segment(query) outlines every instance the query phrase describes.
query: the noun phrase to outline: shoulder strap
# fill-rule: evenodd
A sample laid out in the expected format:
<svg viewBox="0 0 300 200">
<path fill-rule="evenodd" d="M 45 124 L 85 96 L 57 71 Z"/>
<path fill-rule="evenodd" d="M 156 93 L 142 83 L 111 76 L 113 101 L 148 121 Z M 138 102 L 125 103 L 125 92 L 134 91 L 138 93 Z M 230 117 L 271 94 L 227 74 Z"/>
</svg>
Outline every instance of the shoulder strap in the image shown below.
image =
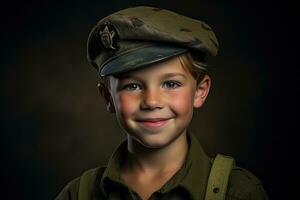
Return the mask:
<svg viewBox="0 0 300 200">
<path fill-rule="evenodd" d="M 231 157 L 219 154 L 218 154 L 214 160 L 210 173 L 207 185 L 206 191 L 205 200 L 225 200 L 228 182 L 230 173 L 234 164 L 234 159 Z"/>
<path fill-rule="evenodd" d="M 83 173 L 83 174 L 80 178 L 79 188 L 78 193 L 78 200 L 86 200 L 91 199 L 93 193 L 94 183 L 96 180 L 97 176 L 103 177 L 102 176 L 102 175 L 105 169 L 105 167 L 101 167 L 99 168 L 91 169 Z"/>
</svg>

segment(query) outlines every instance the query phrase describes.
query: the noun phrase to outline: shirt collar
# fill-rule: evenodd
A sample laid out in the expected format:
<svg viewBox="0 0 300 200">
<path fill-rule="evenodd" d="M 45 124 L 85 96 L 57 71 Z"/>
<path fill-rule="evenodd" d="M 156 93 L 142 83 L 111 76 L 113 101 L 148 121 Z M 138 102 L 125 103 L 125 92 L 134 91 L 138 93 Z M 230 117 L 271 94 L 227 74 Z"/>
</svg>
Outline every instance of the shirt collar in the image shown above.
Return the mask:
<svg viewBox="0 0 300 200">
<path fill-rule="evenodd" d="M 102 195 L 103 193 L 106 198 L 108 193 L 107 188 L 107 181 L 112 181 L 120 185 L 125 185 L 125 184 L 120 175 L 120 167 L 123 163 L 125 160 L 127 152 L 127 140 L 126 140 L 120 144 L 111 156 L 109 160 L 106 168 L 101 178 L 100 183 L 100 188 L 102 193 Z"/>
<path fill-rule="evenodd" d="M 180 170 L 161 188 L 159 192 L 165 193 L 178 186 L 184 188 L 190 195 L 194 199 L 203 199 L 204 197 L 207 182 L 211 166 L 210 160 L 204 151 L 194 134 L 188 131 L 187 137 L 189 145 L 188 155 L 187 156 L 186 161 Z M 106 168 L 100 181 L 100 186 L 102 194 L 107 197 L 107 193 L 108 193 L 106 184 L 108 180 L 113 182 L 122 186 L 126 185 L 120 176 L 120 167 L 125 160 L 127 152 L 127 140 L 125 140 L 115 151 L 110 158 Z"/>
<path fill-rule="evenodd" d="M 189 192 L 193 199 L 204 199 L 206 188 L 208 178 L 211 166 L 211 163 L 209 157 L 207 156 L 195 135 L 193 133 L 189 132 L 188 137 L 188 139 L 190 146 L 186 161 L 185 168 L 186 175 L 183 179 L 179 184 L 181 186 L 187 190 Z"/>
</svg>

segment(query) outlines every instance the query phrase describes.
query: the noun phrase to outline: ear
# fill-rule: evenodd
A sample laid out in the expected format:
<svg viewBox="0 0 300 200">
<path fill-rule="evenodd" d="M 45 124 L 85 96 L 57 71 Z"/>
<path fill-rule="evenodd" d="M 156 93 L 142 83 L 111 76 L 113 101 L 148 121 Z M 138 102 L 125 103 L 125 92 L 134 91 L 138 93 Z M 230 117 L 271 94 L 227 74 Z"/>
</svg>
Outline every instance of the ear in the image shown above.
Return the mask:
<svg viewBox="0 0 300 200">
<path fill-rule="evenodd" d="M 111 95 L 108 89 L 105 85 L 106 84 L 100 83 L 97 84 L 97 85 L 100 95 L 101 98 L 105 104 L 108 111 L 112 113 L 115 113 L 115 109 L 112 99 Z"/>
<path fill-rule="evenodd" d="M 211 80 L 209 76 L 207 75 L 205 75 L 201 82 L 197 84 L 194 100 L 194 107 L 197 108 L 201 108 L 204 103 L 209 93 L 211 82 Z"/>
</svg>

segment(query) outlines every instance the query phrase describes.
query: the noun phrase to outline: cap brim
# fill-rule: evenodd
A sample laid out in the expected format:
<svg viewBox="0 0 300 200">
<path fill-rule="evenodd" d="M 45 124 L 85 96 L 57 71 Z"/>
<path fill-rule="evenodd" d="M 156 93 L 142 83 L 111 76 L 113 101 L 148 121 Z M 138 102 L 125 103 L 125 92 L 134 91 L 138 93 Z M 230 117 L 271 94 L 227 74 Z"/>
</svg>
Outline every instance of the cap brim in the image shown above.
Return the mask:
<svg viewBox="0 0 300 200">
<path fill-rule="evenodd" d="M 119 56 L 110 61 L 103 66 L 100 71 L 100 76 L 103 77 L 111 75 L 117 75 L 123 73 L 143 67 L 152 64 L 165 60 L 172 57 L 183 53 L 187 51 L 187 49 L 185 48 L 171 46 L 167 46 L 159 44 L 155 44 L 150 46 L 149 46 L 126 53 Z"/>
</svg>

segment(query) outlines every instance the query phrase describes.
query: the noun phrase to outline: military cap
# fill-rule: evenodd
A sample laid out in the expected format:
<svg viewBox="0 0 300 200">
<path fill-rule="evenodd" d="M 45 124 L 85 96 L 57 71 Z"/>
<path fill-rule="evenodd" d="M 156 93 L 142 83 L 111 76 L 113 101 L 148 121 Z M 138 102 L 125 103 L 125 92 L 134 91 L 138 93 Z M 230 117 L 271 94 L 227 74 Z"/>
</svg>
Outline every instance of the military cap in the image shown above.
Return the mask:
<svg viewBox="0 0 300 200">
<path fill-rule="evenodd" d="M 122 73 L 164 60 L 191 50 L 195 52 L 200 52 L 206 55 L 216 56 L 218 49 L 218 41 L 212 29 L 205 23 L 201 21 L 193 19 L 165 9 L 156 8 L 144 6 L 139 6 L 118 11 L 103 18 L 94 26 L 89 35 L 87 45 L 87 56 L 89 61 L 99 72 L 101 77 L 112 75 L 116 75 Z"/>
</svg>

